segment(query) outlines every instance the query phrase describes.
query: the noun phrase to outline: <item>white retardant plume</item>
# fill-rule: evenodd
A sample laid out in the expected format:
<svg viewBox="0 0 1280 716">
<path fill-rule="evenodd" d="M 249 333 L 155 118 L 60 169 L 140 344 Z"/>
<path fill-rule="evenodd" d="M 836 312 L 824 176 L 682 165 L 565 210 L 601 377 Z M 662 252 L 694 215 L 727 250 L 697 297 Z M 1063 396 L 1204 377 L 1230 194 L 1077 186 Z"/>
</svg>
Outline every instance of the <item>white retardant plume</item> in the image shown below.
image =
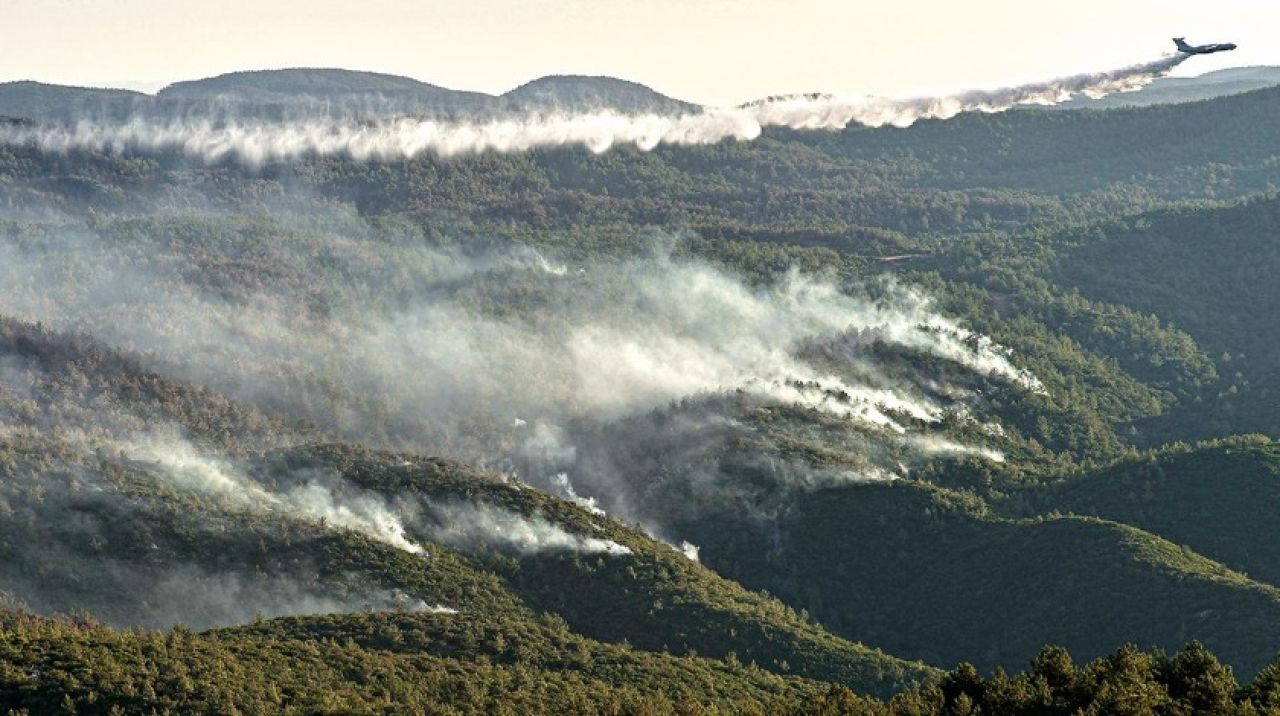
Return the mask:
<svg viewBox="0 0 1280 716">
<path fill-rule="evenodd" d="M 753 140 L 770 126 L 802 130 L 842 129 L 850 125 L 906 127 L 921 119 L 947 119 L 963 112 L 997 112 L 1025 104 L 1053 105 L 1080 93 L 1092 98 L 1138 89 L 1183 63 L 1190 56 L 1181 53 L 1154 61 L 1110 71 L 1084 74 L 993 90 L 977 90 L 944 96 L 895 99 L 855 94 L 808 94 L 773 97 L 736 107 L 712 108 L 681 115 L 625 115 L 610 111 L 455 121 L 415 118 L 359 122 L 337 121 L 327 117 L 287 122 L 167 121 L 141 118 L 114 124 L 82 122 L 73 127 L 14 125 L 0 127 L 0 142 L 11 144 L 33 144 L 48 152 L 84 149 L 115 152 L 175 150 L 210 163 L 230 156 L 252 165 L 313 155 L 342 155 L 358 159 L 401 159 L 427 154 L 449 157 L 493 151 L 502 153 L 563 146 L 583 146 L 597 153 L 625 143 L 647 151 L 661 144 L 686 145 L 712 144 L 726 139 Z"/>
</svg>

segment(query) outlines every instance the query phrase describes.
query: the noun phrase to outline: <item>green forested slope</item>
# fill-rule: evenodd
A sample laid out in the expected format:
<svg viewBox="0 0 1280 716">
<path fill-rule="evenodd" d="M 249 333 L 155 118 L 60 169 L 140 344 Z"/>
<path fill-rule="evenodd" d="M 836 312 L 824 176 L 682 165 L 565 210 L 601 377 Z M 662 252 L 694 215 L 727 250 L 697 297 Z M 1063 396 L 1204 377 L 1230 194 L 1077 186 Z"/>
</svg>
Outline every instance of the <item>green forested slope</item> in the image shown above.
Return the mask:
<svg viewBox="0 0 1280 716">
<path fill-rule="evenodd" d="M 1280 434 L 1280 418 L 1275 397 L 1280 394 L 1280 361 L 1275 346 L 1280 330 L 1274 318 L 1280 310 L 1280 295 L 1273 277 L 1280 264 L 1280 200 L 1270 197 L 1220 208 L 1158 212 L 1124 223 L 1103 225 L 1083 234 L 1070 234 L 1059 239 L 1058 258 L 1048 268 L 1050 279 L 1095 299 L 1129 306 L 1141 312 L 1158 315 L 1189 333 L 1217 361 L 1224 380 L 1216 389 L 1175 417 L 1179 426 L 1202 422 L 1199 436 L 1252 431 Z"/>
<path fill-rule="evenodd" d="M 1044 648 L 1024 672 L 984 679 L 970 665 L 961 665 L 934 683 L 883 702 L 861 699 L 843 688 L 774 676 L 749 666 L 674 658 L 579 642 L 561 635 L 554 624 L 516 629 L 440 619 L 379 614 L 278 620 L 212 634 L 119 632 L 81 623 L 62 623 L 6 614 L 0 636 L 0 703 L 18 713 L 114 714 L 146 711 L 196 713 L 366 713 L 697 714 L 838 714 L 850 716 L 941 716 L 958 713 L 1047 714 L 1107 713 L 1112 714 L 1179 713 L 1238 715 L 1269 713 L 1280 707 L 1280 665 L 1272 664 L 1244 685 L 1201 644 L 1193 643 L 1175 654 L 1144 653 L 1128 645 L 1094 662 L 1077 665 L 1064 649 Z"/>
<path fill-rule="evenodd" d="M 210 389 L 160 377 L 144 368 L 137 356 L 109 349 L 89 338 L 4 319 L 0 336 L 6 382 L 0 389 L 0 515 L 0 551 L 5 557 L 1 574 L 7 601 L 48 613 L 90 613 L 112 624 L 166 626 L 185 617 L 209 626 L 280 614 L 442 605 L 518 626 L 544 613 L 558 614 L 579 638 L 630 644 L 643 651 L 739 659 L 776 673 L 806 675 L 882 696 L 930 674 L 931 670 L 837 638 L 777 601 L 746 590 L 634 530 L 528 487 L 458 462 L 380 452 L 359 446 L 327 444 L 264 451 L 262 446 L 304 440 L 306 433 Z M 381 498 L 436 506 L 481 505 L 491 513 L 461 512 L 460 520 L 496 520 L 488 539 L 450 546 L 432 543 L 430 522 L 410 524 L 411 537 L 428 548 L 426 560 L 346 526 L 343 509 L 358 510 Z M 571 549 L 530 552 L 504 538 L 521 530 L 561 530 L 617 541 L 631 551 L 625 555 L 577 554 Z M 242 504 L 237 493 L 261 487 L 278 496 L 300 487 L 323 488 L 320 508 Z M 186 438 L 140 432 L 166 425 Z"/>
<path fill-rule="evenodd" d="M 1130 221 L 1111 223 L 1055 237 L 1051 240 L 1058 257 L 1049 267 L 1049 279 L 1093 299 L 1129 306 L 1143 313 L 1159 315 L 1190 334 L 1215 356 L 1225 351 L 1254 368 L 1274 367 L 1278 360 L 1273 349 L 1274 325 L 1266 319 L 1280 309 L 1280 292 L 1271 278 L 1280 262 L 1280 199 L 1270 197 L 1217 208 L 1170 210 L 1147 214 Z"/>
<path fill-rule="evenodd" d="M 1234 439 L 1213 445 L 1173 448 L 1134 460 L 1123 461 L 1107 469 L 1044 486 L 1014 491 L 1002 502 L 1012 511 L 1023 514 L 1056 512 L 1095 516 L 1130 524 L 1190 548 L 1256 580 L 1273 585 L 1280 584 L 1280 521 L 1275 514 L 1280 495 L 1280 452 L 1275 443 L 1260 439 Z"/>
<path fill-rule="evenodd" d="M 909 161 L 928 168 L 918 175 L 918 184 L 938 186 L 1020 188 L 1038 192 L 1066 194 L 1098 190 L 1112 184 L 1130 185 L 1135 191 L 1166 197 L 1229 197 L 1264 190 L 1275 183 L 1276 139 L 1269 123 L 1262 119 L 1280 110 L 1280 89 L 1272 88 L 1185 105 L 1077 112 L 1023 111 L 991 115 L 967 114 L 948 120 L 925 122 L 903 131 L 852 131 L 833 135 L 807 134 L 798 140 L 817 147 L 835 156 L 870 161 Z"/>
<path fill-rule="evenodd" d="M 480 713 L 507 712 L 555 714 L 637 713 L 769 713 L 782 706 L 821 697 L 831 686 L 780 677 L 758 669 L 695 658 L 680 658 L 591 642 L 569 634 L 551 619 L 521 623 L 458 615 L 378 614 L 284 619 L 206 635 L 183 630 L 161 634 L 44 621 L 22 616 L 6 616 L 0 640 L 0 704 L 22 713 L 129 713 L 159 711 L 211 714 L 244 713 Z"/>
<path fill-rule="evenodd" d="M 571 551 L 521 555 L 475 546 L 462 553 L 423 540 L 430 556 L 422 558 L 320 520 L 275 519 L 165 486 L 149 463 L 77 455 L 63 446 L 4 440 L 0 461 L 3 477 L 5 576 L 12 598 L 45 611 L 88 611 L 115 623 L 165 625 L 168 613 L 202 614 L 215 623 L 260 609 L 331 609 L 346 603 L 379 608 L 422 601 L 521 623 L 542 612 L 562 615 L 575 632 L 610 642 L 628 642 L 640 649 L 723 658 L 731 654 L 776 672 L 804 674 L 846 685 L 859 691 L 886 694 L 930 671 L 831 636 L 774 600 L 751 593 L 614 522 L 595 528 L 589 514 L 528 489 L 517 489 L 466 467 L 333 446 L 270 455 L 256 468 L 265 484 L 329 471 L 353 487 L 442 503 L 456 499 L 537 516 L 572 530 L 600 531 L 632 549 L 624 556 L 576 555 Z M 171 599 L 186 599 L 176 611 Z"/>
<path fill-rule="evenodd" d="M 805 609 L 833 631 L 932 663 L 972 662 L 985 669 L 1023 664 L 1044 643 L 1062 644 L 1080 656 L 1104 655 L 1125 641 L 1172 649 L 1192 638 L 1203 640 L 1243 674 L 1252 674 L 1272 660 L 1276 628 L 1280 628 L 1280 590 L 1250 580 L 1192 551 L 1122 523 L 1075 517 L 1005 520 L 992 513 L 979 499 L 917 485 L 899 485 L 823 491 L 798 501 L 772 534 L 753 534 L 747 529 L 708 528 L 702 535 L 710 566 Z M 1231 514 L 1223 512 L 1216 519 L 1230 522 Z"/>
</svg>

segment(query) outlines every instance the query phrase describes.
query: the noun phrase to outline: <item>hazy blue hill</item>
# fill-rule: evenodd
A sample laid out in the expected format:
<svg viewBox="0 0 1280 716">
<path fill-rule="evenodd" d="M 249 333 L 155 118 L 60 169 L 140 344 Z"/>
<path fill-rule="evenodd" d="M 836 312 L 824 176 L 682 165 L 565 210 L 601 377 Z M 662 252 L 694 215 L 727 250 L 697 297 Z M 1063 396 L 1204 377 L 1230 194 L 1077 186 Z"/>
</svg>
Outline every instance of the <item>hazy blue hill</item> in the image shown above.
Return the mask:
<svg viewBox="0 0 1280 716">
<path fill-rule="evenodd" d="M 448 89 L 401 76 L 371 72 L 326 68 L 292 68 L 288 69 L 234 72 L 208 78 L 174 83 L 160 90 L 157 95 L 162 100 L 237 102 L 249 105 L 304 103 L 349 103 L 353 111 L 383 109 L 390 112 L 458 112 L 478 110 L 488 107 L 493 98 L 487 94 Z"/>
<path fill-rule="evenodd" d="M 544 111 L 558 110 L 571 111 L 583 111 L 609 109 L 625 113 L 643 113 L 676 114 L 696 111 L 699 106 L 668 97 L 642 84 L 605 76 L 553 75 L 536 79 L 509 91 L 501 96 L 517 109 Z"/>
<path fill-rule="evenodd" d="M 286 69 L 232 72 L 212 77 L 173 83 L 153 96 L 127 90 L 70 87 L 26 81 L 0 84 L 0 116 L 62 122 L 90 119 L 118 120 L 137 114 L 162 117 L 197 116 L 203 112 L 219 113 L 233 110 L 253 116 L 273 117 L 288 109 L 344 115 L 376 114 L 402 114 L 485 115 L 503 112 L 587 111 L 610 109 L 624 113 L 684 113 L 698 110 L 697 105 L 670 98 L 638 83 L 602 76 L 556 75 L 533 80 L 498 97 L 483 93 L 444 88 L 404 76 L 333 68 L 290 68 Z"/>
<path fill-rule="evenodd" d="M 126 116 L 135 111 L 144 110 L 152 105 L 154 98 L 145 94 L 129 90 L 76 87 L 29 81 L 0 83 L 0 115 L 12 117 L 50 121 L 73 121 L 79 119 L 112 119 Z"/>
<path fill-rule="evenodd" d="M 378 73 L 328 68 L 292 68 L 288 69 L 232 72 L 208 78 L 173 83 L 160 90 L 156 95 L 162 97 L 212 97 L 227 96 L 249 100 L 275 100 L 300 96 L 321 97 L 366 93 L 388 93 L 447 94 L 453 91 L 405 77 Z"/>
<path fill-rule="evenodd" d="M 1206 73 L 1193 77 L 1170 77 L 1160 78 L 1138 91 L 1118 94 L 1096 99 L 1079 97 L 1051 107 L 1055 109 L 1103 109 L 1121 107 L 1133 107 L 1183 103 L 1211 99 L 1280 85 L 1280 67 L 1264 66 L 1253 66 L 1223 69 Z"/>
<path fill-rule="evenodd" d="M 401 76 L 339 69 L 296 68 L 276 70 L 235 72 L 204 79 L 175 83 L 161 90 L 157 96 L 163 100 L 211 100 L 239 102 L 254 105 L 300 102 L 329 102 L 364 103 L 374 110 L 380 102 L 391 110 L 427 112 L 470 112 L 585 111 L 607 109 L 628 113 L 648 112 L 673 113 L 693 111 L 697 106 L 667 97 L 641 84 L 613 78 L 569 75 L 543 77 L 520 86 L 496 98 L 487 94 L 448 89 Z"/>
</svg>

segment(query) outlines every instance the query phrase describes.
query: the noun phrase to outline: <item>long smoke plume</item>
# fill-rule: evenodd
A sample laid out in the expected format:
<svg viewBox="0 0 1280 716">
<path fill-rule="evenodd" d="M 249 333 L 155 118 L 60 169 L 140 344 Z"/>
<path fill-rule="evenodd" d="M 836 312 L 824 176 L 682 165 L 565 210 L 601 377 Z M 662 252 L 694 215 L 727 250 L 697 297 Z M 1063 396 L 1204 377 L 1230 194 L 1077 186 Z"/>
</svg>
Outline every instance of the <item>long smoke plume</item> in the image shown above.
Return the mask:
<svg viewBox="0 0 1280 716">
<path fill-rule="evenodd" d="M 83 122 L 73 127 L 15 125 L 0 127 L 0 143 L 33 144 L 46 151 L 92 150 L 101 151 L 178 151 L 211 163 L 231 156 L 250 165 L 314 155 L 341 155 L 361 159 L 403 159 L 425 154 L 455 156 L 493 151 L 504 153 L 563 146 L 584 146 L 596 153 L 626 143 L 647 151 L 663 144 L 692 145 L 712 144 L 727 139 L 751 141 L 772 127 L 806 130 L 837 130 L 853 125 L 906 127 L 921 119 L 946 119 L 963 112 L 1001 112 L 1017 105 L 1059 103 L 1079 93 L 1093 98 L 1138 89 L 1183 63 L 1190 55 L 1180 54 L 1107 72 L 1090 73 L 994 90 L 976 90 L 947 96 L 894 99 L 854 94 L 810 94 L 773 97 L 733 108 L 707 108 L 699 112 L 672 116 L 649 114 L 631 116 L 609 111 L 493 119 L 489 121 L 455 121 L 415 118 L 346 123 L 326 117 L 287 123 L 195 121 L 168 122 L 148 118 L 110 124 Z"/>
</svg>

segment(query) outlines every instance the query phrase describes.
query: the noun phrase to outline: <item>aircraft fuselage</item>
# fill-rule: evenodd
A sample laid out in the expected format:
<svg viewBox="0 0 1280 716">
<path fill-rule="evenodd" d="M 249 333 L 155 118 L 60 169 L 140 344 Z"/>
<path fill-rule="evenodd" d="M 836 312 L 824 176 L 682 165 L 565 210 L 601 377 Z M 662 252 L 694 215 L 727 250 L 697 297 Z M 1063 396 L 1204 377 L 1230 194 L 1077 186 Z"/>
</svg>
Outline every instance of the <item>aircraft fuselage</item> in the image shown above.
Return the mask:
<svg viewBox="0 0 1280 716">
<path fill-rule="evenodd" d="M 1185 42 L 1185 38 L 1173 38 L 1179 52 L 1190 54 L 1210 54 L 1237 49 L 1237 45 L 1233 43 L 1225 43 L 1202 45 L 1198 46 L 1190 45 Z"/>
</svg>

